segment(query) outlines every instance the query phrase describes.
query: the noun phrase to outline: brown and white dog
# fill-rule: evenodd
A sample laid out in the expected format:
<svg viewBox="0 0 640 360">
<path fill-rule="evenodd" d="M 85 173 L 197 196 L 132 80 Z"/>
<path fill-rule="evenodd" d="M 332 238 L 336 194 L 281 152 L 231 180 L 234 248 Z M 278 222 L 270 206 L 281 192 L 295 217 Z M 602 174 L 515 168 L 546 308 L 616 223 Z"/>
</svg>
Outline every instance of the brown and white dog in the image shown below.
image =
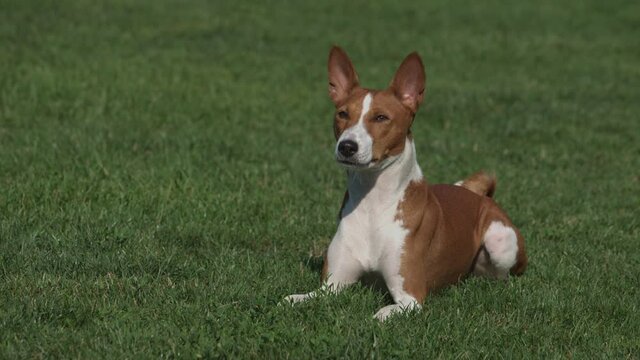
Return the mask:
<svg viewBox="0 0 640 360">
<path fill-rule="evenodd" d="M 364 273 L 375 272 L 382 276 L 395 303 L 379 310 L 374 316 L 381 320 L 398 311 L 420 308 L 426 296 L 435 289 L 458 282 L 470 274 L 506 279 L 509 274 L 518 275 L 524 272 L 527 262 L 523 238 L 502 209 L 491 199 L 495 186 L 495 179 L 481 172 L 455 185 L 428 185 L 417 162 L 411 126 L 424 94 L 425 76 L 422 62 L 417 52 L 408 55 L 398 69 L 389 87 L 383 91 L 360 88 L 357 74 L 347 54 L 340 47 L 332 47 L 329 58 L 329 94 L 335 105 L 334 131 L 337 141 L 335 152 L 336 160 L 347 169 L 347 189 L 341 209 L 338 229 L 326 252 L 322 272 L 323 287 L 311 293 L 287 296 L 285 300 L 294 303 L 328 292 L 335 293 L 356 282 Z"/>
</svg>

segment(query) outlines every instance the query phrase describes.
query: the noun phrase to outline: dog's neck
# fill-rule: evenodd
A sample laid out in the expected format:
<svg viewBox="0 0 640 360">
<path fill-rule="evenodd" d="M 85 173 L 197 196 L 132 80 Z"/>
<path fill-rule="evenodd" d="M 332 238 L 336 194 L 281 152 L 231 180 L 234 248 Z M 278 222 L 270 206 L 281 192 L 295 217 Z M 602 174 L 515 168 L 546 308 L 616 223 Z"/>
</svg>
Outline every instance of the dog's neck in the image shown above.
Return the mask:
<svg viewBox="0 0 640 360">
<path fill-rule="evenodd" d="M 371 197 L 373 193 L 378 201 L 384 201 L 385 198 L 397 197 L 399 193 L 404 193 L 404 191 L 411 181 L 419 181 L 423 179 L 422 171 L 416 160 L 416 153 L 414 143 L 408 136 L 405 141 L 405 146 L 403 152 L 392 158 L 385 159 L 388 163 L 377 169 L 357 170 L 351 170 L 347 171 L 347 186 L 350 200 L 359 202 L 366 197 Z"/>
</svg>

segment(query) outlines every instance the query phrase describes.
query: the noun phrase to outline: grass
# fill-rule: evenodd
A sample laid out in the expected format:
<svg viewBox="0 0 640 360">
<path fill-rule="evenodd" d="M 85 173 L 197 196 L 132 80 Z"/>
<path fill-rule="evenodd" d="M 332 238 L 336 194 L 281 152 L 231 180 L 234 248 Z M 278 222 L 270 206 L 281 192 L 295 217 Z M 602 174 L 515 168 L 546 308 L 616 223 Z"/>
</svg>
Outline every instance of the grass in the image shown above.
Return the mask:
<svg viewBox="0 0 640 360">
<path fill-rule="evenodd" d="M 639 272 L 640 138 L 640 5 L 629 1 L 508 2 L 504 1 L 345 2 L 70 1 L 0 1 L 0 358 L 89 357 L 396 358 L 521 358 L 640 358 Z M 351 55 L 366 87 L 384 87 L 405 54 L 419 50 L 427 66 L 428 94 L 414 125 L 419 161 L 430 182 L 452 182 L 481 168 L 494 170 L 499 178 L 497 198 L 527 238 L 531 264 L 526 275 L 505 284 L 473 278 L 427 299 L 424 310 L 378 324 L 371 316 L 388 301 L 383 294 L 359 285 L 335 297 L 318 299 L 296 307 L 277 307 L 282 296 L 314 289 L 318 284 L 321 251 L 330 243 L 344 187 L 344 176 L 332 159 L 331 105 L 326 93 L 326 57 L 331 43 L 341 44 Z"/>
</svg>

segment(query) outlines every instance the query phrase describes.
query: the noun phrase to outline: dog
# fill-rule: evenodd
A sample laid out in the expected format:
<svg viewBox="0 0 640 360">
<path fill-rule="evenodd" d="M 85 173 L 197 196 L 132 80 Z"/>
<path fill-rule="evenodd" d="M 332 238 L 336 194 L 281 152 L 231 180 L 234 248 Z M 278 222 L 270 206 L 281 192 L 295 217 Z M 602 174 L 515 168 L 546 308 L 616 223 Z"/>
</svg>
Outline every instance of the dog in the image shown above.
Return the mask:
<svg viewBox="0 0 640 360">
<path fill-rule="evenodd" d="M 495 178 L 481 171 L 456 184 L 428 185 L 417 161 L 411 127 L 424 95 L 426 78 L 422 60 L 416 52 L 408 55 L 397 70 L 388 88 L 383 90 L 372 90 L 361 87 L 354 66 L 344 50 L 334 45 L 330 52 L 328 63 L 329 95 L 335 105 L 334 130 L 336 141 L 335 158 L 347 171 L 347 188 L 340 211 L 338 228 L 325 254 L 321 277 L 323 284 L 320 289 L 309 293 L 286 296 L 285 302 L 296 303 L 327 293 L 337 293 L 356 282 L 366 273 L 379 273 L 395 303 L 380 309 L 374 317 L 382 321 L 396 313 L 420 308 L 427 295 L 440 288 L 457 283 L 471 274 L 505 280 L 510 275 L 520 275 L 525 271 L 528 261 L 522 236 L 506 214 L 492 199 L 496 183 Z"/>
</svg>

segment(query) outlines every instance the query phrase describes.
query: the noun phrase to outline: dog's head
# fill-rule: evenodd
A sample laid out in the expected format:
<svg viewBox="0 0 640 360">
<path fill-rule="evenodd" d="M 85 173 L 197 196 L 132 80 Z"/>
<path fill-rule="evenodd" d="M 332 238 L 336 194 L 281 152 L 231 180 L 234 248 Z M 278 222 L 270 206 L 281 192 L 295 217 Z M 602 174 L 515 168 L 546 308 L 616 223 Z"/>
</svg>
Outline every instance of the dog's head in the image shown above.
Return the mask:
<svg viewBox="0 0 640 360">
<path fill-rule="evenodd" d="M 425 86 L 425 72 L 420 56 L 415 52 L 408 55 L 397 70 L 388 88 L 381 90 L 371 90 L 360 87 L 357 73 L 350 59 L 342 49 L 334 46 L 330 52 L 328 64 L 329 76 L 329 94 L 335 105 L 334 133 L 337 141 L 335 151 L 336 160 L 351 170 L 378 169 L 392 162 L 404 149 L 406 137 L 410 135 L 410 128 L 415 114 L 423 99 Z"/>
</svg>

